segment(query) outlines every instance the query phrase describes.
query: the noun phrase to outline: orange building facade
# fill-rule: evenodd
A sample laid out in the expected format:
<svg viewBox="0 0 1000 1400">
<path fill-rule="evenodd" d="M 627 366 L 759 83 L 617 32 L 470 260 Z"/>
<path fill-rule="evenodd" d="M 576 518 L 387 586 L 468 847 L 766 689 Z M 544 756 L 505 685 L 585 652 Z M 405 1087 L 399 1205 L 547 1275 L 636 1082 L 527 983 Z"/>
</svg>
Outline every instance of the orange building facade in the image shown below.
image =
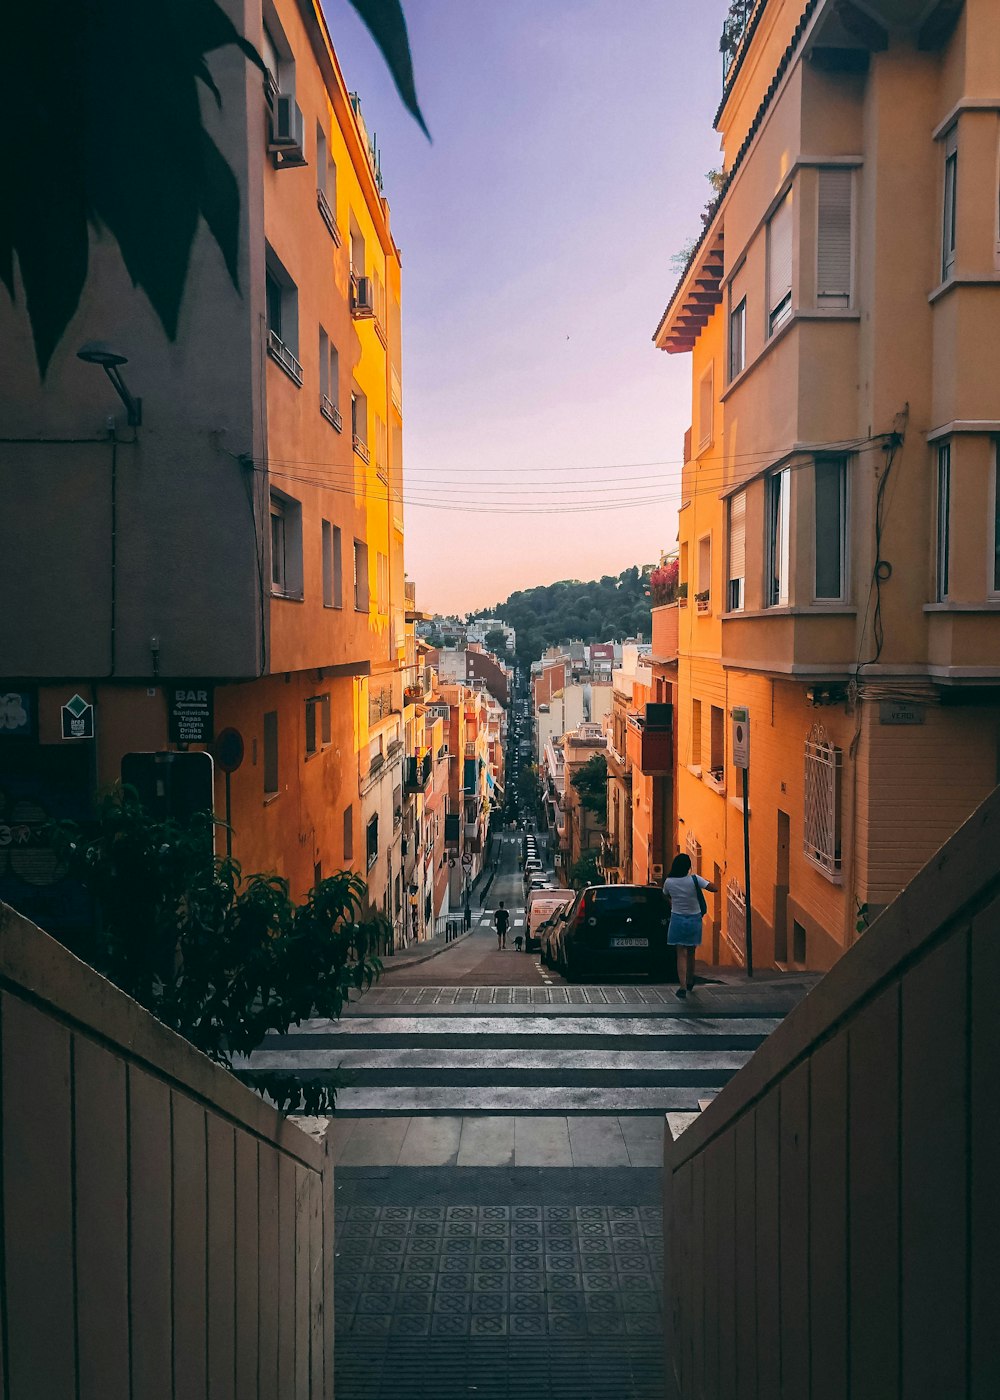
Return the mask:
<svg viewBox="0 0 1000 1400">
<path fill-rule="evenodd" d="M 1000 774 L 1000 494 L 997 488 L 1000 388 L 984 347 L 1000 333 L 1000 228 L 996 193 L 1000 136 L 1000 13 L 990 0 L 929 4 L 905 19 L 899 6 L 870 0 L 857 22 L 826 0 L 759 0 L 731 57 L 716 123 L 725 153 L 720 194 L 654 337 L 660 349 L 692 355 L 692 428 L 686 444 L 679 526 L 681 592 L 676 715 L 678 845 L 721 890 L 711 903 L 713 959 L 745 962 L 748 915 L 758 965 L 829 967 L 995 785 Z M 733 721 L 745 710 L 749 718 L 750 898 L 744 878 L 742 774 L 733 761 Z"/>
<path fill-rule="evenodd" d="M 29 363 L 4 380 L 3 415 L 28 442 L 4 459 L 4 493 L 19 527 L 0 550 L 35 601 L 22 618 L 7 616 L 0 642 L 4 692 L 24 695 L 30 726 L 0 754 L 5 803 L 40 821 L 44 815 L 83 815 L 95 787 L 117 781 L 127 752 L 214 749 L 221 732 L 237 731 L 244 755 L 228 784 L 215 767 L 215 813 L 230 816 L 233 853 L 247 871 L 274 870 L 300 899 L 317 879 L 344 867 L 367 878 L 370 903 L 404 931 L 402 849 L 405 628 L 403 565 L 400 266 L 378 164 L 356 95 L 348 92 L 320 5 L 266 0 L 247 11 L 246 36 L 264 56 L 266 77 L 229 51 L 209 57 L 223 100 L 208 120 L 240 186 L 238 290 L 204 227 L 196 238 L 177 340 L 171 343 L 125 275 L 114 245 L 98 251 L 76 321 L 42 385 Z M 112 390 L 73 354 L 79 341 L 110 338 L 129 360 L 126 375 L 143 401 L 142 425 L 127 430 Z M 202 728 L 188 745 L 170 719 L 178 688 L 209 696 Z M 60 708 L 75 694 L 94 707 L 96 738 L 61 738 Z M 28 336 L 22 309 L 3 297 L 3 335 Z M 44 459 L 54 466 L 46 502 L 31 488 Z M 80 574 L 76 597 L 66 569 Z"/>
</svg>

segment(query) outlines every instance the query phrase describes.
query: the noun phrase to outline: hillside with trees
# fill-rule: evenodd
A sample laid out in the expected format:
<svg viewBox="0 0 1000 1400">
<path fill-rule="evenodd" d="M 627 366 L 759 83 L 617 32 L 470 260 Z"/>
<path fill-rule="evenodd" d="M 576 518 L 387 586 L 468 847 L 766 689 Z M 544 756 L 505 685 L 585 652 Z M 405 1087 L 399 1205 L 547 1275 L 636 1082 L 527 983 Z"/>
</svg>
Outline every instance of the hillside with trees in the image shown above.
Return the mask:
<svg viewBox="0 0 1000 1400">
<path fill-rule="evenodd" d="M 504 601 L 476 615 L 498 617 L 517 630 L 517 657 L 526 662 L 537 659 L 547 647 L 577 639 L 587 642 L 599 642 L 630 637 L 651 638 L 651 589 L 649 577 L 634 565 L 617 576 L 607 575 L 592 581 L 567 580 L 514 592 Z"/>
</svg>

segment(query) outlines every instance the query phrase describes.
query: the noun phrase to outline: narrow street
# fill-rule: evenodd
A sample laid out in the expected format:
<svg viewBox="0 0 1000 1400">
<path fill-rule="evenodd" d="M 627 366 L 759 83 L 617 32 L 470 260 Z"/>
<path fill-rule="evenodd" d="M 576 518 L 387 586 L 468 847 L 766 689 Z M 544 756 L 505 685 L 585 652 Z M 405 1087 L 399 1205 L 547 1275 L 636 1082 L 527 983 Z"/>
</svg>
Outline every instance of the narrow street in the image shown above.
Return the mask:
<svg viewBox="0 0 1000 1400">
<path fill-rule="evenodd" d="M 575 1400 L 643 1400 L 662 1396 L 662 1115 L 680 1132 L 805 992 L 808 980 L 706 983 L 684 1004 L 670 988 L 650 985 L 568 985 L 512 946 L 524 919 L 518 836 L 507 834 L 498 871 L 481 912 L 475 899 L 473 933 L 424 963 L 395 966 L 336 1023 L 309 1022 L 287 1037 L 271 1037 L 252 1059 L 256 1067 L 338 1077 L 337 1144 L 336 1381 L 339 1400 L 381 1400 L 402 1393 L 437 1397 L 571 1397 Z M 501 898 L 513 914 L 506 950 L 498 950 L 491 916 Z"/>
</svg>

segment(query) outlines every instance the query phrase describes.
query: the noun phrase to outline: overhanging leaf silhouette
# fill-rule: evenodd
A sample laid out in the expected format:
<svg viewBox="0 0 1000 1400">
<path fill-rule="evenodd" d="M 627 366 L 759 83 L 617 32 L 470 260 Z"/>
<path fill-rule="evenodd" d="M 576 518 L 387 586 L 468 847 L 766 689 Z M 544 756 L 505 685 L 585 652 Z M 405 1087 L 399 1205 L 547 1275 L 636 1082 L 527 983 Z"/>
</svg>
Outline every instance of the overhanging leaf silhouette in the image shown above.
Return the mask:
<svg viewBox="0 0 1000 1400">
<path fill-rule="evenodd" d="M 405 18 L 399 0 L 350 0 L 353 6 L 368 28 L 385 59 L 403 102 L 430 140 L 429 133 L 418 103 Z"/>
<path fill-rule="evenodd" d="M 4 144 L 0 201 L 0 279 L 13 299 L 19 272 L 39 370 L 44 377 L 56 348 L 78 307 L 88 273 L 90 230 L 114 237 L 133 283 L 143 289 L 169 338 L 175 338 L 194 237 L 201 217 L 219 246 L 234 287 L 238 284 L 240 198 L 238 184 L 224 157 L 203 127 L 199 102 L 199 83 L 221 104 L 220 92 L 204 56 L 226 47 L 236 47 L 263 72 L 264 62 L 215 0 L 33 0 L 4 16 L 7 51 L 18 56 L 7 72 L 8 111 L 17 114 L 17 130 Z M 405 20 L 399 0 L 351 0 L 384 56 L 403 101 L 426 134 L 427 130 L 417 100 Z"/>
<path fill-rule="evenodd" d="M 0 214 L 0 278 L 14 296 L 16 256 L 40 372 L 45 373 L 59 341 L 78 306 L 87 276 L 90 228 L 113 235 L 133 282 L 144 290 L 169 337 L 174 338 L 198 219 L 203 216 L 221 251 L 234 285 L 238 285 L 239 190 L 225 159 L 204 131 L 199 102 L 199 82 L 219 98 L 204 55 L 234 45 L 263 72 L 263 61 L 214 0 L 131 0 L 53 0 L 20 8 L 7 33 L 19 63 L 11 65 L 12 109 L 18 111 L 24 138 L 5 143 L 5 208 Z"/>
</svg>

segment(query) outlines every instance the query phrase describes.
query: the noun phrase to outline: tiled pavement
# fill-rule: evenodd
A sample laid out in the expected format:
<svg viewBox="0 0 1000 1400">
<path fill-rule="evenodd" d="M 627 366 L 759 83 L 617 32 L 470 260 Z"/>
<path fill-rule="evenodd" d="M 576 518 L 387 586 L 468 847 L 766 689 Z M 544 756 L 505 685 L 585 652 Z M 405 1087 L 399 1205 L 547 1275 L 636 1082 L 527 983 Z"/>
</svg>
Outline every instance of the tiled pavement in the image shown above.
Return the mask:
<svg viewBox="0 0 1000 1400">
<path fill-rule="evenodd" d="M 658 1171 L 511 1170 L 366 1171 L 341 1168 L 337 1176 L 336 1385 L 340 1400 L 373 1400 L 464 1397 L 565 1396 L 580 1400 L 644 1400 L 662 1396 L 662 1224 Z"/>
</svg>

